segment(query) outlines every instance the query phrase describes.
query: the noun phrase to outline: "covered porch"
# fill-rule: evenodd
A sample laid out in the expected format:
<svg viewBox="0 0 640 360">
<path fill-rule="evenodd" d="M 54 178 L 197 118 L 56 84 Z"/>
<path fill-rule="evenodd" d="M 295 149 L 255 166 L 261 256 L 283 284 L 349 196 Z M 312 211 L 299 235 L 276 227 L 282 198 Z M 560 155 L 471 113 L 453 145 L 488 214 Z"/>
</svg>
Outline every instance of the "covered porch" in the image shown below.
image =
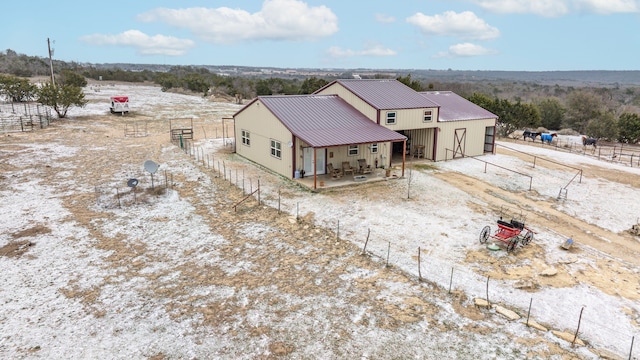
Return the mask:
<svg viewBox="0 0 640 360">
<path fill-rule="evenodd" d="M 370 173 L 364 174 L 357 173 L 344 175 L 337 177 L 330 174 L 313 175 L 292 179 L 297 183 L 307 188 L 317 191 L 321 191 L 357 185 L 361 184 L 378 182 L 401 178 L 402 176 L 402 168 L 400 162 L 399 166 L 385 169 L 381 168 L 374 168 Z"/>
</svg>

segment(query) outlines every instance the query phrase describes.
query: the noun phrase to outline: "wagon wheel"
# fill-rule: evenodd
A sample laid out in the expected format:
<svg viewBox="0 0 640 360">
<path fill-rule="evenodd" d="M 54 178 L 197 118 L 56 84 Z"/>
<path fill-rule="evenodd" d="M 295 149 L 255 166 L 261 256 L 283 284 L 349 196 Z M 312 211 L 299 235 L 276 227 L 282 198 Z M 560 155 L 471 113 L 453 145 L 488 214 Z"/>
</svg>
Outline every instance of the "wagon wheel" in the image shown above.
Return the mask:
<svg viewBox="0 0 640 360">
<path fill-rule="evenodd" d="M 485 226 L 481 231 L 479 236 L 479 240 L 481 244 L 483 244 L 488 240 L 491 231 L 490 226 Z"/>
<path fill-rule="evenodd" d="M 530 231 L 526 233 L 523 238 L 522 241 L 523 244 L 526 245 L 528 244 L 533 240 L 534 236 L 533 232 L 530 232 Z"/>
<path fill-rule="evenodd" d="M 507 252 L 511 252 L 514 251 L 517 245 L 517 239 L 518 238 L 514 237 L 509 242 L 507 246 Z"/>
</svg>

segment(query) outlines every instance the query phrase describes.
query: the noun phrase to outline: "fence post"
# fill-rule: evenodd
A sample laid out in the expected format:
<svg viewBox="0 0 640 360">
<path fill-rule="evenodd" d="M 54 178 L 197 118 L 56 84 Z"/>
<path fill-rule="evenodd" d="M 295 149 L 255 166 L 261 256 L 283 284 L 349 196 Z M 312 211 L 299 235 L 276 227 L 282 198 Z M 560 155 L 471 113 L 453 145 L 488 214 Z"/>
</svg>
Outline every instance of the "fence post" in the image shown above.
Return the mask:
<svg viewBox="0 0 640 360">
<path fill-rule="evenodd" d="M 386 267 L 390 266 L 389 265 L 389 261 L 390 247 L 390 240 L 388 243 L 388 249 L 386 261 Z"/>
<path fill-rule="evenodd" d="M 578 326 L 574 335 L 574 338 L 572 342 L 572 346 L 574 346 L 580 326 L 582 314 L 584 309 L 584 305 L 581 309 L 579 319 Z"/>
<path fill-rule="evenodd" d="M 452 267 L 451 272 L 450 280 L 449 289 L 449 294 L 451 293 L 452 283 L 453 275 L 454 267 Z"/>
<path fill-rule="evenodd" d="M 530 314 L 532 303 L 533 298 L 531 298 L 530 301 L 529 309 L 528 309 L 526 325 L 529 326 L 529 322 Z"/>
<path fill-rule="evenodd" d="M 364 247 L 363 248 L 362 254 L 365 254 L 366 253 L 366 249 L 369 239 L 370 233 L 370 229 L 369 227 L 368 231 Z"/>
<path fill-rule="evenodd" d="M 629 360 L 633 359 L 632 358 L 633 350 L 634 340 L 635 336 L 632 336 L 631 348 L 630 349 L 629 356 Z"/>
<path fill-rule="evenodd" d="M 336 239 L 337 240 L 339 240 L 340 225 L 340 221 L 338 219 L 337 224 Z"/>
<path fill-rule="evenodd" d="M 421 272 L 421 250 L 419 246 L 418 249 L 418 267 L 419 281 L 422 281 Z"/>
<path fill-rule="evenodd" d="M 487 276 L 486 287 L 486 296 L 487 306 L 490 307 L 489 295 L 489 280 L 490 276 Z"/>
</svg>

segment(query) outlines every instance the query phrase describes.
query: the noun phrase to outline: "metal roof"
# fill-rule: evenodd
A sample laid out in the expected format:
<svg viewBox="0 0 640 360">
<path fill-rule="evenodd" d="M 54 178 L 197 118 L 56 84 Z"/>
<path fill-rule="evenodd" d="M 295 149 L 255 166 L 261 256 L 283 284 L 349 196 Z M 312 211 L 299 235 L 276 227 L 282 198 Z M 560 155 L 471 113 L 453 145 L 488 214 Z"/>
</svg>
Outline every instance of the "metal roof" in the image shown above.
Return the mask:
<svg viewBox="0 0 640 360">
<path fill-rule="evenodd" d="M 296 136 L 312 147 L 328 147 L 355 144 L 372 143 L 392 141 L 404 141 L 406 137 L 392 130 L 388 129 L 373 122 L 342 99 L 336 95 L 283 95 L 281 96 L 260 96 L 256 99 L 261 101 L 284 125 L 288 129 Z"/>
<path fill-rule="evenodd" d="M 394 79 L 339 79 L 330 83 L 318 91 L 326 88 L 335 83 L 338 83 L 375 108 L 379 110 L 402 109 L 429 108 L 438 107 L 438 104 L 433 102 L 399 81 Z"/>
<path fill-rule="evenodd" d="M 457 121 L 464 120 L 497 119 L 498 116 L 462 97 L 450 91 L 431 91 L 429 92 L 420 92 L 420 94 L 431 101 L 440 104 L 439 115 L 439 121 Z"/>
</svg>

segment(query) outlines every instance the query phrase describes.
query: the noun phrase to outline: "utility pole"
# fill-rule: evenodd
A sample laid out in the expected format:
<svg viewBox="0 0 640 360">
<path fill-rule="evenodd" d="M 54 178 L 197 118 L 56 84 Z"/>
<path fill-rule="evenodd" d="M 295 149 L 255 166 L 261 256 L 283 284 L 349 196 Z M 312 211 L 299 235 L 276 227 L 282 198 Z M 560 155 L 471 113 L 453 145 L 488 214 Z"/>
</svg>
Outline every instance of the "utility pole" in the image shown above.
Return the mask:
<svg viewBox="0 0 640 360">
<path fill-rule="evenodd" d="M 55 88 L 55 83 L 53 67 L 52 59 L 53 51 L 50 44 L 50 40 L 51 39 L 47 38 L 48 47 L 48 51 L 50 63 L 51 79 L 52 84 Z"/>
</svg>

